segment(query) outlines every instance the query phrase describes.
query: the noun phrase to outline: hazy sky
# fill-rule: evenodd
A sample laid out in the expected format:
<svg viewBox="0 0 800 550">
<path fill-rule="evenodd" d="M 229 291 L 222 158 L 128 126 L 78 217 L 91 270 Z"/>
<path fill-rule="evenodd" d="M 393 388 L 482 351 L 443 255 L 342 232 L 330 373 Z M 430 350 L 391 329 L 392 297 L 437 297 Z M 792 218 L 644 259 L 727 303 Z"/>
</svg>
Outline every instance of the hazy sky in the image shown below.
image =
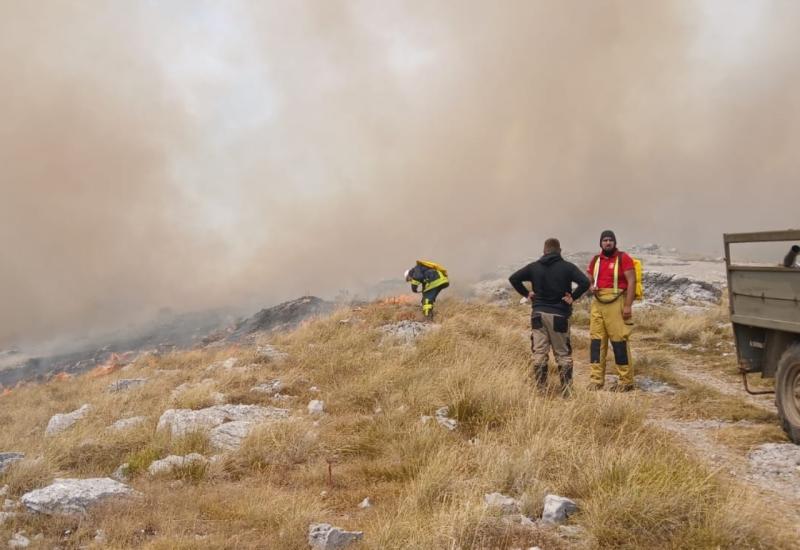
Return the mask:
<svg viewBox="0 0 800 550">
<path fill-rule="evenodd" d="M 0 2 L 0 110 L 0 243 L 2 247 L 0 343 L 57 335 L 69 329 L 121 324 L 155 308 L 197 309 L 221 305 L 243 305 L 252 309 L 304 293 L 327 295 L 398 276 L 420 256 L 439 260 L 463 277 L 491 270 L 500 262 L 536 255 L 545 236 L 559 236 L 567 249 L 593 249 L 602 228 L 616 229 L 621 246 L 652 241 L 697 252 L 719 253 L 722 232 L 798 226 L 800 118 L 800 34 L 796 32 L 800 3 L 792 1 L 534 1 L 275 1 L 7 1 Z"/>
</svg>

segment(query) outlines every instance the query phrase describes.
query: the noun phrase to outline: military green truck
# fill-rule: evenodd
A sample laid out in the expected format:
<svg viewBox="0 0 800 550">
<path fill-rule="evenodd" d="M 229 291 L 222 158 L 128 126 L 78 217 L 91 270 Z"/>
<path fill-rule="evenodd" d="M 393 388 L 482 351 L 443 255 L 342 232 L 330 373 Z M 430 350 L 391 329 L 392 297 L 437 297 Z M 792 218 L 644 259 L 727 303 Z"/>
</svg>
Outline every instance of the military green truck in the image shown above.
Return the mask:
<svg viewBox="0 0 800 550">
<path fill-rule="evenodd" d="M 775 401 L 783 428 L 794 443 L 800 444 L 800 269 L 783 267 L 778 257 L 773 266 L 734 264 L 731 259 L 731 244 L 779 242 L 800 243 L 800 229 L 750 233 L 724 234 L 724 242 L 730 310 L 740 372 L 743 379 L 745 390 L 752 394 L 772 393 L 772 391 L 753 391 L 748 387 L 747 374 L 760 372 L 763 378 L 775 378 Z"/>
</svg>

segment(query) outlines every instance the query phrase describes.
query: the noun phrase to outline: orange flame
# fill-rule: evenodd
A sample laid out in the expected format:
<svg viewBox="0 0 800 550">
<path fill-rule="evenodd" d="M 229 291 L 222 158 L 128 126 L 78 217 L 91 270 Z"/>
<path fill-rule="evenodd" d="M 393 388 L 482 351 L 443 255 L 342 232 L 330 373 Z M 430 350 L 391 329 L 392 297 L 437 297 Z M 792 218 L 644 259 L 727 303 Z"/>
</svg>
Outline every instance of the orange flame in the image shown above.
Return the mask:
<svg viewBox="0 0 800 550">
<path fill-rule="evenodd" d="M 115 353 L 112 353 L 108 360 L 104 363 L 96 367 L 88 373 L 89 377 L 94 378 L 105 376 L 114 372 L 122 366 L 119 355 Z"/>
<path fill-rule="evenodd" d="M 392 296 L 382 299 L 379 303 L 387 305 L 403 305 L 416 303 L 419 299 L 415 295 L 411 294 L 405 294 L 401 295 Z"/>
</svg>

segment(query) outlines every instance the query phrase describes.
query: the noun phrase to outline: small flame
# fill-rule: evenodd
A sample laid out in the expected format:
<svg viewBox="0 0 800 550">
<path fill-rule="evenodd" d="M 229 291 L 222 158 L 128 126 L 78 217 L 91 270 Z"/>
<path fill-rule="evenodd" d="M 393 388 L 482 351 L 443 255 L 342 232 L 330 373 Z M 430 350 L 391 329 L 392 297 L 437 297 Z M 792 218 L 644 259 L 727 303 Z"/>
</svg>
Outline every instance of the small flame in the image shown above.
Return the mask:
<svg viewBox="0 0 800 550">
<path fill-rule="evenodd" d="M 378 303 L 389 305 L 399 305 L 412 304 L 420 300 L 418 297 L 412 294 L 405 294 L 401 295 L 391 296 L 383 299 Z"/>
<path fill-rule="evenodd" d="M 112 373 L 124 366 L 129 364 L 136 359 L 137 355 L 135 352 L 130 351 L 122 353 L 112 353 L 106 362 L 96 367 L 88 373 L 89 377 L 94 378 L 104 376 Z"/>
</svg>

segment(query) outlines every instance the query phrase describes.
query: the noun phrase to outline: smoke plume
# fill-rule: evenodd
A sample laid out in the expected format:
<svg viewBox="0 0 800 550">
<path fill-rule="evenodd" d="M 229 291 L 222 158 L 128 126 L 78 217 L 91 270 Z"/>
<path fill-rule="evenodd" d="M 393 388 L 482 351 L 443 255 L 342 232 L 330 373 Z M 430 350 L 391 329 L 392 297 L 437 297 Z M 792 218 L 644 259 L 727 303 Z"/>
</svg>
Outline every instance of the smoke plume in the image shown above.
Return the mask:
<svg viewBox="0 0 800 550">
<path fill-rule="evenodd" d="M 428 2 L 292 2 L 7 2 L 0 5 L 1 124 L 0 129 L 0 242 L 4 259 L 0 277 L 0 345 L 80 329 L 124 324 L 165 305 L 180 310 L 232 305 L 253 309 L 303 292 L 325 295 L 398 276 L 420 256 L 447 264 L 457 281 L 539 253 L 544 238 L 556 235 L 569 250 L 594 249 L 601 229 L 614 228 L 622 246 L 650 241 L 698 252 L 720 253 L 722 233 L 797 226 L 800 129 L 800 40 L 794 28 L 800 9 L 795 3 L 663 2 L 610 1 Z"/>
</svg>

